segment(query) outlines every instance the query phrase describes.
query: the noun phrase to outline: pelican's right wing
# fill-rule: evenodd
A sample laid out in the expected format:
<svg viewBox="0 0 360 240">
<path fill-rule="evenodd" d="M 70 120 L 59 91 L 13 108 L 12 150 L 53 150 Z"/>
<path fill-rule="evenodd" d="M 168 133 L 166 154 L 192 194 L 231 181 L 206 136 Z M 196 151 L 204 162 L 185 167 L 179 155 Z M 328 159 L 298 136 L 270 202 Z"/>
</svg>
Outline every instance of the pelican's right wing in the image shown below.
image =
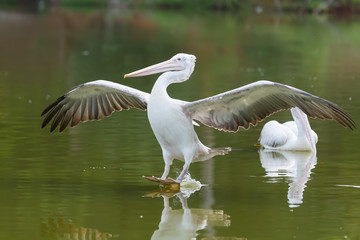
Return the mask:
<svg viewBox="0 0 360 240">
<path fill-rule="evenodd" d="M 290 86 L 268 81 L 259 81 L 211 97 L 192 102 L 187 102 L 183 104 L 183 109 L 192 119 L 197 120 L 208 126 L 220 130 L 236 132 L 240 127 L 247 129 L 252 125 L 255 126 L 265 118 L 279 111 L 289 109 L 297 106 L 310 117 L 321 119 L 333 119 L 342 125 L 351 129 L 356 129 L 355 122 L 348 113 L 335 104 L 331 102 Z"/>
<path fill-rule="evenodd" d="M 116 110 L 120 111 L 124 109 L 127 110 L 132 107 L 142 110 L 146 110 L 148 101 L 150 94 L 142 91 L 113 82 L 102 80 L 97 80 L 80 85 L 64 95 L 58 98 L 55 102 L 50 105 L 42 112 L 41 116 L 46 115 L 42 124 L 42 129 L 53 119 L 50 130 L 52 132 L 60 124 L 59 132 L 63 131 L 71 121 L 72 128 L 80 122 L 85 122 L 91 120 L 100 120 L 105 116 L 109 116 Z"/>
</svg>

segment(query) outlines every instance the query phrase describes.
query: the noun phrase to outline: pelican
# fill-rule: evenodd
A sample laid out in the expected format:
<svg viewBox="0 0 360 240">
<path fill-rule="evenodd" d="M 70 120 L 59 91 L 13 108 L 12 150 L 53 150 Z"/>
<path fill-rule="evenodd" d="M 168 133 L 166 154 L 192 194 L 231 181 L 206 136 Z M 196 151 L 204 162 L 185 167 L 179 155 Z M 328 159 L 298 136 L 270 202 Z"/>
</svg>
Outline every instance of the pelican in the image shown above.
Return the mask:
<svg viewBox="0 0 360 240">
<path fill-rule="evenodd" d="M 194 129 L 195 120 L 207 126 L 220 130 L 231 132 L 236 132 L 240 127 L 247 129 L 252 125 L 254 126 L 268 116 L 276 112 L 294 107 L 298 107 L 309 116 L 321 119 L 333 119 L 342 125 L 351 129 L 355 129 L 355 124 L 350 115 L 335 104 L 331 102 L 295 88 L 281 84 L 268 81 L 259 81 L 207 98 L 189 102 L 171 98 L 167 93 L 167 87 L 173 83 L 180 83 L 188 80 L 194 69 L 196 59 L 194 55 L 179 53 L 168 60 L 125 75 L 123 77 L 136 77 L 162 73 L 155 83 L 150 94 L 133 88 L 109 81 L 99 80 L 85 83 L 77 87 L 60 97 L 43 111 L 42 116 L 46 115 L 43 121 L 42 129 L 53 119 L 50 129 L 51 132 L 59 126 L 59 132 L 63 131 L 68 125 L 74 126 L 81 122 L 92 120 L 100 120 L 105 116 L 109 116 L 116 110 L 120 111 L 124 109 L 135 108 L 142 110 L 147 110 L 148 118 L 152 129 L 161 147 L 165 166 L 160 180 L 166 180 L 174 158 L 185 162 L 182 171 L 175 181 L 180 184 L 188 170 L 191 162 L 209 159 L 214 156 L 227 154 L 232 148 L 210 148 L 201 143 Z"/>
<path fill-rule="evenodd" d="M 306 114 L 301 111 L 298 107 L 293 107 L 295 108 L 291 108 L 291 113 L 293 117 L 294 121 L 289 121 L 282 124 L 274 120 L 267 122 L 264 126 L 261 132 L 259 140 L 260 144 L 263 148 L 272 149 L 284 150 L 297 151 L 307 151 L 316 152 L 316 144 L 318 140 L 317 134 L 312 130 L 310 125 Z"/>
</svg>

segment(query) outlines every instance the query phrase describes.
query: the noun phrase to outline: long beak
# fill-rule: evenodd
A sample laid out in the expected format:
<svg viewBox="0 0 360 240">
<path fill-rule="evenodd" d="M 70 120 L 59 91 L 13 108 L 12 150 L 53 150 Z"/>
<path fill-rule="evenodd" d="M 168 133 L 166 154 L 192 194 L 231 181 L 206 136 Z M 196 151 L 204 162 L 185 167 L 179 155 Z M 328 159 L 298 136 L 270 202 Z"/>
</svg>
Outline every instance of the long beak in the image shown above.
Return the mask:
<svg viewBox="0 0 360 240">
<path fill-rule="evenodd" d="M 172 71 L 179 71 L 184 69 L 185 68 L 178 63 L 171 59 L 166 61 L 165 61 L 136 71 L 124 75 L 124 78 L 130 77 L 134 77 L 145 76 L 163 72 Z"/>
</svg>

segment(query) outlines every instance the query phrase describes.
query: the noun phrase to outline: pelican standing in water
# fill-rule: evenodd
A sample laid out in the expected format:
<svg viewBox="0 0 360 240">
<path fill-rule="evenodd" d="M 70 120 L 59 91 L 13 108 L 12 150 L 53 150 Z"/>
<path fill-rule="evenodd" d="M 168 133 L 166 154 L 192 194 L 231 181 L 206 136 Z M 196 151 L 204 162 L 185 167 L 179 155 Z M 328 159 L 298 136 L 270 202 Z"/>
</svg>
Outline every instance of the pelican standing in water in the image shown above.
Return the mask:
<svg viewBox="0 0 360 240">
<path fill-rule="evenodd" d="M 291 108 L 291 113 L 293 117 L 294 121 L 289 121 L 282 124 L 274 120 L 267 122 L 264 126 L 261 132 L 259 140 L 260 144 L 263 148 L 272 149 L 284 150 L 297 151 L 309 151 L 316 152 L 316 144 L 318 140 L 318 136 L 311 128 L 306 114 L 301 111 L 298 107 L 294 107 L 296 108 Z"/>
<path fill-rule="evenodd" d="M 250 125 L 254 126 L 268 116 L 276 112 L 294 107 L 298 107 L 309 116 L 321 119 L 333 119 L 342 125 L 351 129 L 355 129 L 355 124 L 349 114 L 333 103 L 292 87 L 268 81 L 259 81 L 207 98 L 191 102 L 174 99 L 167 94 L 167 87 L 173 83 L 180 83 L 188 80 L 194 69 L 196 57 L 188 54 L 177 54 L 168 60 L 125 75 L 124 77 L 136 77 L 162 73 L 155 83 L 150 94 L 142 91 L 113 82 L 102 80 L 88 82 L 77 87 L 59 98 L 45 109 L 41 115 L 46 115 L 42 124 L 43 128 L 53 119 L 50 130 L 53 131 L 60 124 L 60 132 L 64 130 L 71 121 L 71 126 L 91 120 L 99 120 L 106 116 L 111 115 L 114 110 L 128 109 L 132 107 L 147 111 L 151 127 L 162 149 L 165 166 L 163 174 L 159 180 L 164 181 L 167 177 L 174 158 L 185 162 L 182 171 L 175 181 L 178 183 L 182 181 L 189 168 L 191 162 L 209 159 L 216 155 L 223 155 L 229 152 L 231 148 L 209 148 L 201 143 L 194 129 L 194 119 L 205 125 L 219 130 L 235 132 L 241 127 L 247 129 Z"/>
</svg>

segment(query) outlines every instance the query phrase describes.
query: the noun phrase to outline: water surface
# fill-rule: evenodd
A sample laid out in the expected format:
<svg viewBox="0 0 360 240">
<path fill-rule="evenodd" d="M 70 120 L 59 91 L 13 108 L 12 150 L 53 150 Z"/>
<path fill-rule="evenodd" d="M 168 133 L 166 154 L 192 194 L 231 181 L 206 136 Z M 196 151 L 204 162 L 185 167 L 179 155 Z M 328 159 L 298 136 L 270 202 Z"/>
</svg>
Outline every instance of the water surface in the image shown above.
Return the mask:
<svg viewBox="0 0 360 240">
<path fill-rule="evenodd" d="M 348 111 L 358 124 L 360 117 L 360 43 L 360 20 L 325 17 L 281 15 L 247 15 L 231 13 L 201 13 L 153 11 L 55 9 L 42 14 L 12 10 L 0 10 L 0 184 L 0 239 L 75 239 L 80 235 L 101 239 L 182 239 L 214 239 L 219 236 L 228 239 L 360 239 L 360 163 L 360 139 L 358 131 L 353 132 L 332 121 L 309 120 L 318 135 L 317 155 L 301 154 L 263 153 L 254 146 L 264 123 L 247 131 L 241 130 L 236 134 L 220 132 L 203 126 L 196 128 L 200 138 L 205 145 L 221 147 L 229 146 L 234 149 L 230 154 L 190 165 L 191 177 L 206 185 L 187 198 L 180 194 L 173 196 L 143 197 L 159 189 L 157 185 L 142 179 L 143 175 L 161 176 L 163 168 L 161 151 L 147 121 L 146 113 L 136 110 L 120 112 L 99 122 L 89 122 L 59 133 L 40 128 L 42 120 L 40 114 L 47 105 L 76 85 L 98 79 L 111 80 L 149 92 L 157 76 L 123 80 L 123 74 L 167 59 L 179 51 L 197 55 L 197 63 L 194 74 L 188 82 L 169 87 L 169 95 L 189 101 L 209 96 L 262 79 L 288 84 L 333 101 Z M 268 118 L 284 122 L 291 119 L 290 112 L 283 112 Z M 176 160 L 170 176 L 174 177 L 181 171 L 182 163 Z"/>
</svg>

